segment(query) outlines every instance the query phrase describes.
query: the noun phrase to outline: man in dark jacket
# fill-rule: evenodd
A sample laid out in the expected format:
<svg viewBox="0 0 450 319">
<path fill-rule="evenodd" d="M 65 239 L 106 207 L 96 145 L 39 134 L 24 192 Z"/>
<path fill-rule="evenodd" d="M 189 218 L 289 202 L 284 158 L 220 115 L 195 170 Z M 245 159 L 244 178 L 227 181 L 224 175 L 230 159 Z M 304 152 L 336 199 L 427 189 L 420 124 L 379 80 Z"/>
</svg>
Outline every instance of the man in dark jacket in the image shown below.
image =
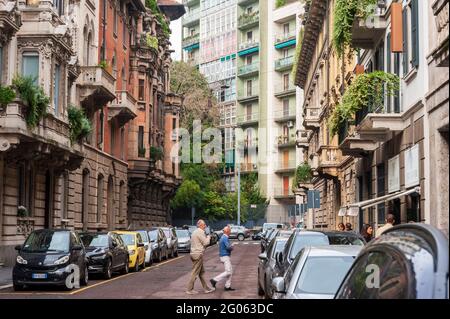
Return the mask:
<svg viewBox="0 0 450 319">
<path fill-rule="evenodd" d="M 225 279 L 226 279 L 225 286 L 225 291 L 234 291 L 235 289 L 231 287 L 232 267 L 230 258 L 233 248 L 229 240 L 229 236 L 231 232 L 231 228 L 227 225 L 223 230 L 223 234 L 220 239 L 219 244 L 219 250 L 220 260 L 224 265 L 225 271 L 214 278 L 210 280 L 212 286 L 215 288 L 217 283 Z"/>
</svg>

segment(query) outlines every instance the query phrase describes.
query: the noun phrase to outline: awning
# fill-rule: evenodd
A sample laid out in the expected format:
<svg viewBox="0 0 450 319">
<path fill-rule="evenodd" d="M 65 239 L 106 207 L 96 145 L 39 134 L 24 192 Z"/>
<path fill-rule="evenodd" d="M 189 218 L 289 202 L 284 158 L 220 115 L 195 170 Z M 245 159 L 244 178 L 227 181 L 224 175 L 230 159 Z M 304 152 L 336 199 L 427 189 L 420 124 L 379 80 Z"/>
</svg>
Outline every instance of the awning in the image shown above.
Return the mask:
<svg viewBox="0 0 450 319">
<path fill-rule="evenodd" d="M 390 194 L 376 198 L 363 201 L 351 204 L 348 206 L 349 210 L 358 208 L 359 209 L 366 209 L 377 205 L 384 202 L 388 201 L 408 195 L 413 194 L 415 193 L 420 194 L 420 187 L 415 187 L 415 188 L 398 192 L 391 194 Z"/>
</svg>

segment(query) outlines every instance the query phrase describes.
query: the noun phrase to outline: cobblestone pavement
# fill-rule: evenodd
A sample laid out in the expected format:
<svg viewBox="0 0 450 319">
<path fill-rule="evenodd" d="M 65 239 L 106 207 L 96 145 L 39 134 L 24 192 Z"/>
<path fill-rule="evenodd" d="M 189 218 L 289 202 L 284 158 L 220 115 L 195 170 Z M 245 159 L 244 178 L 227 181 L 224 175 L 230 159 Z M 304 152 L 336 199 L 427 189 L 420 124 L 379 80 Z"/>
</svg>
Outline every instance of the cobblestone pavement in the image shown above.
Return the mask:
<svg viewBox="0 0 450 319">
<path fill-rule="evenodd" d="M 189 279 L 192 264 L 188 254 L 181 254 L 177 257 L 154 265 L 138 272 L 120 276 L 115 276 L 110 280 L 101 280 L 90 277 L 89 286 L 71 291 L 54 290 L 56 288 L 35 288 L 22 292 L 15 292 L 10 288 L 0 290 L 0 298 L 79 298 L 84 299 L 117 298 L 124 299 L 128 298 L 161 299 L 233 299 L 260 298 L 257 294 L 257 278 L 258 256 L 260 249 L 259 241 L 246 241 L 240 242 L 233 242 L 235 246 L 232 257 L 233 272 L 232 286 L 236 291 L 224 291 L 224 283 L 219 283 L 215 292 L 208 294 L 204 294 L 199 280 L 196 281 L 195 289 L 201 293 L 197 295 L 185 295 L 186 286 Z M 208 284 L 210 279 L 223 271 L 223 266 L 219 259 L 218 252 L 218 245 L 207 247 L 204 258 L 204 262 Z"/>
</svg>

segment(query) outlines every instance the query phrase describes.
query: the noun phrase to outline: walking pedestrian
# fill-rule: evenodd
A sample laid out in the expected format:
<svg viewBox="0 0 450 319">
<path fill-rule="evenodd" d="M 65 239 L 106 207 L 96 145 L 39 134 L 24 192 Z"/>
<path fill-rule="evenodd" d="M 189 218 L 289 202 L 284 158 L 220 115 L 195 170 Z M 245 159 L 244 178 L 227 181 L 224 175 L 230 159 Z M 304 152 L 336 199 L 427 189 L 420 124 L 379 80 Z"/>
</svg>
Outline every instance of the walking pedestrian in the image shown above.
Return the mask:
<svg viewBox="0 0 450 319">
<path fill-rule="evenodd" d="M 368 244 L 373 238 L 373 228 L 371 225 L 367 224 L 363 224 L 363 226 L 361 230 L 361 235 L 366 241 Z"/>
<path fill-rule="evenodd" d="M 381 236 L 385 231 L 393 227 L 393 226 L 395 222 L 395 217 L 393 214 L 389 214 L 386 216 L 385 223 L 386 224 L 376 230 L 376 236 L 377 238 Z"/>
<path fill-rule="evenodd" d="M 216 289 L 208 287 L 208 286 L 204 278 L 204 273 L 203 256 L 205 249 L 210 243 L 211 238 L 210 235 L 206 236 L 205 232 L 206 224 L 203 220 L 199 219 L 197 223 L 197 229 L 192 233 L 191 240 L 191 246 L 190 257 L 193 264 L 193 267 L 190 280 L 189 280 L 187 289 L 186 294 L 197 294 L 198 292 L 194 290 L 194 286 L 197 276 L 198 276 L 203 287 L 205 293 L 211 293 Z"/>
<path fill-rule="evenodd" d="M 342 222 L 338 224 L 338 231 L 345 231 L 345 227 L 344 222 L 343 224 Z"/>
<path fill-rule="evenodd" d="M 219 245 L 219 252 L 220 260 L 224 265 L 225 271 L 214 278 L 210 280 L 212 286 L 215 288 L 217 283 L 225 279 L 226 279 L 225 286 L 225 291 L 234 291 L 235 289 L 231 287 L 232 267 L 231 261 L 230 259 L 233 248 L 229 240 L 229 236 L 231 232 L 230 226 L 226 226 L 223 230 L 223 234 L 220 240 Z"/>
</svg>

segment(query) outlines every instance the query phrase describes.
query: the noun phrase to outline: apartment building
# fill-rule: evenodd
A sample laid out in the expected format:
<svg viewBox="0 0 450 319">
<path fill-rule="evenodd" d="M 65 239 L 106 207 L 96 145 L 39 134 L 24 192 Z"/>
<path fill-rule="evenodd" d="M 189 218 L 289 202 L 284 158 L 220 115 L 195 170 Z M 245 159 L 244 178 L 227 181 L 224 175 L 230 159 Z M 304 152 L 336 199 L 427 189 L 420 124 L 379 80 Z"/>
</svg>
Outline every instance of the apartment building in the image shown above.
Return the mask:
<svg viewBox="0 0 450 319">
<path fill-rule="evenodd" d="M 0 261 L 10 265 L 14 260 L 14 245 L 20 244 L 33 229 L 46 228 L 66 228 L 91 231 L 128 228 L 143 219 L 165 224 L 170 222 L 170 210 L 163 202 L 172 196 L 179 182 L 177 166 L 172 164 L 168 150 L 173 142 L 171 136 L 174 126 L 178 125 L 179 98 L 168 92 L 170 53 L 167 33 L 163 33 L 161 24 L 155 22 L 157 15 L 146 7 L 144 0 L 122 1 L 95 1 L 85 0 L 72 2 L 59 0 L 47 1 L 38 0 L 9 1 L 1 0 L 0 5 L 1 32 L 5 35 L 0 43 L 1 92 L 0 123 Z M 142 109 L 148 112 L 147 135 L 154 137 L 147 144 L 165 148 L 143 179 L 157 174 L 157 185 L 152 186 L 149 199 L 158 213 L 158 218 L 147 205 L 138 215 L 133 214 L 134 203 L 127 190 L 134 190 L 135 176 L 130 177 L 135 165 L 130 161 L 138 157 L 139 125 Z M 177 19 L 185 12 L 183 6 L 169 1 L 161 1 L 164 20 Z M 152 87 L 149 83 L 145 95 L 149 104 L 140 101 L 139 70 L 152 77 Z M 159 41 L 142 41 L 143 21 L 153 21 L 151 33 Z M 73 136 L 78 123 L 73 119 L 74 113 L 92 128 L 83 135 Z M 133 57 L 135 53 L 144 54 L 150 52 L 146 67 L 138 65 L 136 71 Z M 18 83 L 15 79 L 17 75 L 34 79 L 31 83 L 24 81 Z M 36 92 L 37 100 L 29 99 L 29 91 Z M 144 157 L 151 162 L 150 145 Z M 14 99 L 9 95 L 13 87 L 16 92 Z"/>
<path fill-rule="evenodd" d="M 439 176 L 443 172 L 432 166 L 432 157 L 439 164 L 439 156 L 430 154 L 430 129 L 434 135 L 441 134 L 427 113 L 430 81 L 435 89 L 445 86 L 448 81 L 448 73 L 431 80 L 429 65 L 434 63 L 426 53 L 431 51 L 429 39 L 431 21 L 429 15 L 419 13 L 430 11 L 428 2 L 415 0 L 405 1 L 378 1 L 373 13 L 365 20 L 356 18 L 351 29 L 351 47 L 360 51 L 346 51 L 343 58 L 334 61 L 337 67 L 328 62 L 337 51 L 330 43 L 327 50 L 322 43 L 329 41 L 334 19 L 334 7 L 338 1 L 316 1 L 312 0 L 306 14 L 305 31 L 298 67 L 296 84 L 305 89 L 304 119 L 304 134 L 299 134 L 299 144 L 306 149 L 315 175 L 309 188 L 319 189 L 322 206 L 329 202 L 330 190 L 318 188 L 317 181 L 324 172 L 323 160 L 330 160 L 317 145 L 328 139 L 337 152 L 332 156 L 339 165 L 333 167 L 332 175 L 338 177 L 332 181 L 337 185 L 334 195 L 335 204 L 327 209 L 327 216 L 308 214 L 309 227 L 335 229 L 338 222 L 352 222 L 356 229 L 364 223 L 373 224 L 376 228 L 384 223 L 386 214 L 390 213 L 394 215 L 397 223 L 422 222 L 434 224 L 448 233 L 448 220 L 437 210 L 430 210 L 431 206 L 442 205 L 443 199 L 448 198 L 448 190 L 444 184 L 431 202 L 430 186 L 437 183 L 431 180 L 431 175 Z M 386 85 L 381 95 L 381 102 L 368 101 L 349 118 L 339 122 L 335 136 L 330 135 L 330 118 L 342 102 L 342 96 L 349 92 L 359 76 L 366 75 L 376 78 L 379 71 L 397 76 L 400 82 L 398 90 L 392 95 L 386 94 L 389 90 Z M 332 66 L 329 75 L 331 81 L 339 80 L 334 84 L 330 82 L 321 83 L 321 68 L 326 68 Z M 434 137 L 446 150 L 445 119 L 441 137 Z M 309 113 L 310 93 L 317 111 L 314 115 Z M 308 116 L 318 119 L 315 127 L 310 127 Z M 321 87 L 328 86 L 318 91 L 321 95 L 314 97 L 313 87 Z M 445 93 L 437 105 L 445 107 Z M 441 44 L 432 41 L 436 49 Z M 446 165 L 440 164 L 444 171 Z"/>
</svg>

